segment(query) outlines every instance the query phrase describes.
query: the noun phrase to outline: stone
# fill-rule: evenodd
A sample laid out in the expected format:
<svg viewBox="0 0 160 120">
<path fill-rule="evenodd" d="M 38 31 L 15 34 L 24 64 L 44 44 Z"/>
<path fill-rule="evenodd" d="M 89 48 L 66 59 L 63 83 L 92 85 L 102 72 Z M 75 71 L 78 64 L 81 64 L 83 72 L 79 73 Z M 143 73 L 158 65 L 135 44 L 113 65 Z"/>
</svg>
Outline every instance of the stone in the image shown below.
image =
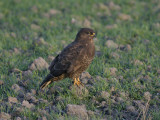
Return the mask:
<svg viewBox="0 0 160 120">
<path fill-rule="evenodd" d="M 24 77 L 28 77 L 32 75 L 32 71 L 30 70 L 26 70 L 28 71 L 23 71 L 23 73 L 22 73 Z"/>
<path fill-rule="evenodd" d="M 127 44 L 128 45 L 119 45 L 119 49 L 123 51 L 131 51 L 132 50 L 131 45 Z"/>
<path fill-rule="evenodd" d="M 147 91 L 147 92 L 144 93 L 144 97 L 146 100 L 150 100 L 152 95 L 151 93 Z"/>
<path fill-rule="evenodd" d="M 17 103 L 18 102 L 17 98 L 13 97 L 8 97 L 8 102 L 13 103 Z"/>
<path fill-rule="evenodd" d="M 118 16 L 119 19 L 125 21 L 132 20 L 131 16 L 126 14 L 120 13 Z"/>
<path fill-rule="evenodd" d="M 104 91 L 103 90 L 100 94 L 100 97 L 105 100 L 107 100 L 110 96 L 110 94 L 108 92 Z"/>
<path fill-rule="evenodd" d="M 50 9 L 48 13 L 49 13 L 50 17 L 55 15 L 61 13 L 61 11 L 54 9 Z"/>
<path fill-rule="evenodd" d="M 119 54 L 115 52 L 111 52 L 111 56 L 116 59 L 119 59 L 120 57 L 120 55 Z"/>
<path fill-rule="evenodd" d="M 21 52 L 18 48 L 14 48 L 13 51 L 13 53 L 18 54 L 22 53 Z M 12 34 L 13 36 L 13 33 Z"/>
<path fill-rule="evenodd" d="M 40 26 L 35 24 L 31 24 L 31 29 L 34 30 L 40 30 L 42 28 Z"/>
<path fill-rule="evenodd" d="M 35 59 L 31 65 L 29 67 L 30 70 L 42 70 L 47 69 L 49 65 L 48 64 L 42 57 L 38 57 L 40 58 Z"/>
<path fill-rule="evenodd" d="M 13 88 L 11 89 L 15 91 L 13 92 L 18 92 L 20 89 L 19 85 L 15 84 L 13 84 L 11 88 Z"/>
<path fill-rule="evenodd" d="M 31 91 L 30 91 L 32 95 L 36 95 L 36 90 L 35 89 L 31 89 Z"/>
<path fill-rule="evenodd" d="M 0 85 L 3 85 L 4 84 L 3 80 L 0 80 Z"/>
<path fill-rule="evenodd" d="M 114 25 L 108 25 L 107 24 L 106 29 L 114 29 L 118 27 L 117 24 L 112 24 Z"/>
<path fill-rule="evenodd" d="M 135 112 L 135 107 L 131 105 L 127 105 L 129 106 L 126 106 L 126 110 L 130 112 Z"/>
<path fill-rule="evenodd" d="M 145 109 L 145 106 L 143 105 L 141 100 L 134 100 L 133 103 L 141 110 Z"/>
<path fill-rule="evenodd" d="M 82 120 L 88 120 L 88 116 L 87 111 L 85 105 L 78 105 L 68 104 L 66 110 L 68 115 L 73 116 L 75 116 Z"/>
<path fill-rule="evenodd" d="M 108 48 L 114 49 L 118 48 L 118 46 L 115 42 L 111 40 L 107 40 L 105 44 Z"/>
<path fill-rule="evenodd" d="M 21 73 L 22 71 L 16 68 L 13 68 L 12 71 L 14 73 Z"/>
<path fill-rule="evenodd" d="M 30 109 L 31 108 L 36 107 L 34 105 L 29 103 L 29 102 L 25 100 L 22 102 L 22 106 L 23 106 Z"/>
<path fill-rule="evenodd" d="M 123 98 L 119 97 L 116 97 L 116 101 L 120 103 L 123 103 L 124 102 Z"/>
<path fill-rule="evenodd" d="M 84 72 L 80 75 L 80 79 L 88 78 L 89 80 L 91 77 L 91 76 L 88 72 Z"/>
<path fill-rule="evenodd" d="M 138 66 L 139 65 L 143 65 L 143 61 L 142 63 L 141 61 L 137 59 L 138 60 L 134 60 L 134 65 Z"/>
<path fill-rule="evenodd" d="M 114 68 L 109 68 L 110 72 L 111 77 L 112 76 L 115 76 L 117 71 L 118 71 L 117 68 L 113 67 Z"/>
<path fill-rule="evenodd" d="M 16 117 L 15 120 L 21 120 L 21 118 L 20 117 Z"/>
<path fill-rule="evenodd" d="M 72 94 L 80 99 L 81 99 L 88 96 L 89 94 L 89 92 L 86 87 L 81 85 L 79 86 L 72 85 L 71 87 L 70 85 L 70 89 Z"/>
<path fill-rule="evenodd" d="M 0 120 L 6 120 L 11 119 L 11 115 L 7 113 L 3 112 L 1 112 L 0 115 Z"/>
<path fill-rule="evenodd" d="M 91 22 L 87 19 L 85 19 L 83 23 L 84 26 L 87 27 L 91 27 Z"/>
<path fill-rule="evenodd" d="M 118 5 L 116 5 L 112 0 L 110 3 L 109 1 L 108 7 L 109 5 L 109 9 L 114 10 L 120 10 L 122 8 Z"/>
<path fill-rule="evenodd" d="M 38 38 L 35 42 L 37 45 L 44 45 L 48 46 L 49 44 L 45 41 L 43 37 Z"/>
<path fill-rule="evenodd" d="M 48 119 L 44 116 L 42 117 L 38 117 L 38 119 L 36 120 L 46 120 Z"/>
<path fill-rule="evenodd" d="M 54 56 L 48 56 L 48 60 L 50 64 L 55 58 Z"/>
</svg>

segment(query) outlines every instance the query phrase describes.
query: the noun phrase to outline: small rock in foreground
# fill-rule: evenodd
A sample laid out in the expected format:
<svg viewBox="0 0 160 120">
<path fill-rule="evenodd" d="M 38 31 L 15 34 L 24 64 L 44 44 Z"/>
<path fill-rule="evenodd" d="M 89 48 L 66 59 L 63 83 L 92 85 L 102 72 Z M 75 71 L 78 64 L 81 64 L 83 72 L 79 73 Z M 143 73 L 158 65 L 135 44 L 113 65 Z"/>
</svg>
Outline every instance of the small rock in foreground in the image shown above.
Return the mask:
<svg viewBox="0 0 160 120">
<path fill-rule="evenodd" d="M 80 119 L 84 120 L 88 120 L 88 116 L 87 111 L 85 105 L 76 105 L 68 104 L 67 107 L 67 114 L 72 116 L 76 116 Z"/>
<path fill-rule="evenodd" d="M 109 40 L 104 44 L 109 48 L 115 49 L 119 47 L 118 46 L 114 41 L 110 40 Z"/>
<path fill-rule="evenodd" d="M 7 113 L 1 112 L 0 115 L 0 120 L 3 119 L 1 120 L 5 120 L 8 119 L 6 120 L 11 119 L 11 115 L 10 115 Z"/>
<path fill-rule="evenodd" d="M 3 85 L 4 83 L 1 79 L 0 81 L 0 85 Z"/>
<path fill-rule="evenodd" d="M 29 67 L 30 70 L 40 70 L 47 69 L 49 65 L 48 64 L 42 57 L 38 57 L 40 58 L 35 59 L 31 65 Z"/>
</svg>

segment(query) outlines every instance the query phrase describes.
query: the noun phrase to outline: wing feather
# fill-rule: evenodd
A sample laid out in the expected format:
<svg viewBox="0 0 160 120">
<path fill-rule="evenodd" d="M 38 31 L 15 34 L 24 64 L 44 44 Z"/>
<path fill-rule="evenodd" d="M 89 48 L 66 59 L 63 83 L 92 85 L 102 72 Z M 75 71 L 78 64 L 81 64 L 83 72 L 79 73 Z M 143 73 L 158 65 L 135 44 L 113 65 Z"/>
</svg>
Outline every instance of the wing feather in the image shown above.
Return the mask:
<svg viewBox="0 0 160 120">
<path fill-rule="evenodd" d="M 81 66 L 80 62 L 83 57 L 83 53 L 85 52 L 84 50 L 84 46 L 80 44 L 78 44 L 74 42 L 73 42 L 69 45 L 58 55 L 56 57 L 52 62 L 49 68 L 51 74 L 56 77 L 66 73 L 72 72 L 76 71 L 80 66 L 81 68 Z"/>
</svg>

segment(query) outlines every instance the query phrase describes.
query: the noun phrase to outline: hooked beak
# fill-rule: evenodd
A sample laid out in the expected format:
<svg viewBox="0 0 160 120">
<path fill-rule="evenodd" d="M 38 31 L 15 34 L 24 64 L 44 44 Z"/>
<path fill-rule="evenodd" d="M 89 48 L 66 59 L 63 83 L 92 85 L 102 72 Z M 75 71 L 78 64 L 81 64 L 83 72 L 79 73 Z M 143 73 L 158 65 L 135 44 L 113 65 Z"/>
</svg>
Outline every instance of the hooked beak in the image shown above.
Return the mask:
<svg viewBox="0 0 160 120">
<path fill-rule="evenodd" d="M 91 34 L 92 37 L 96 37 L 96 33 L 94 32 L 95 33 Z"/>
</svg>

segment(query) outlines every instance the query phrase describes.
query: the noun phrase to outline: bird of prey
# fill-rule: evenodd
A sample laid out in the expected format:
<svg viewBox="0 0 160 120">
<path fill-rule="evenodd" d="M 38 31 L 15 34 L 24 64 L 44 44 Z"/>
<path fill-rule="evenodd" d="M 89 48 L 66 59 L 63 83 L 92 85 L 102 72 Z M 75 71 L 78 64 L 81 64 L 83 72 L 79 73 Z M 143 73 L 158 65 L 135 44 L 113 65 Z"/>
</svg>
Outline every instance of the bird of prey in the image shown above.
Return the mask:
<svg viewBox="0 0 160 120">
<path fill-rule="evenodd" d="M 92 61 L 94 57 L 95 53 L 95 47 L 93 39 L 94 38 L 96 34 L 95 34 L 94 30 L 93 30 L 89 28 L 81 28 L 79 32 L 77 34 L 75 40 L 62 50 L 61 53 L 57 55 L 53 61 L 52 61 L 50 66 L 49 67 L 50 73 L 48 74 L 40 85 L 40 89 L 43 89 L 50 84 L 55 81 L 61 80 L 65 78 L 71 78 L 73 81 L 74 79 L 74 85 L 80 86 L 78 85 L 83 85 L 80 80 L 79 77 L 82 72 L 86 70 Z"/>
</svg>

